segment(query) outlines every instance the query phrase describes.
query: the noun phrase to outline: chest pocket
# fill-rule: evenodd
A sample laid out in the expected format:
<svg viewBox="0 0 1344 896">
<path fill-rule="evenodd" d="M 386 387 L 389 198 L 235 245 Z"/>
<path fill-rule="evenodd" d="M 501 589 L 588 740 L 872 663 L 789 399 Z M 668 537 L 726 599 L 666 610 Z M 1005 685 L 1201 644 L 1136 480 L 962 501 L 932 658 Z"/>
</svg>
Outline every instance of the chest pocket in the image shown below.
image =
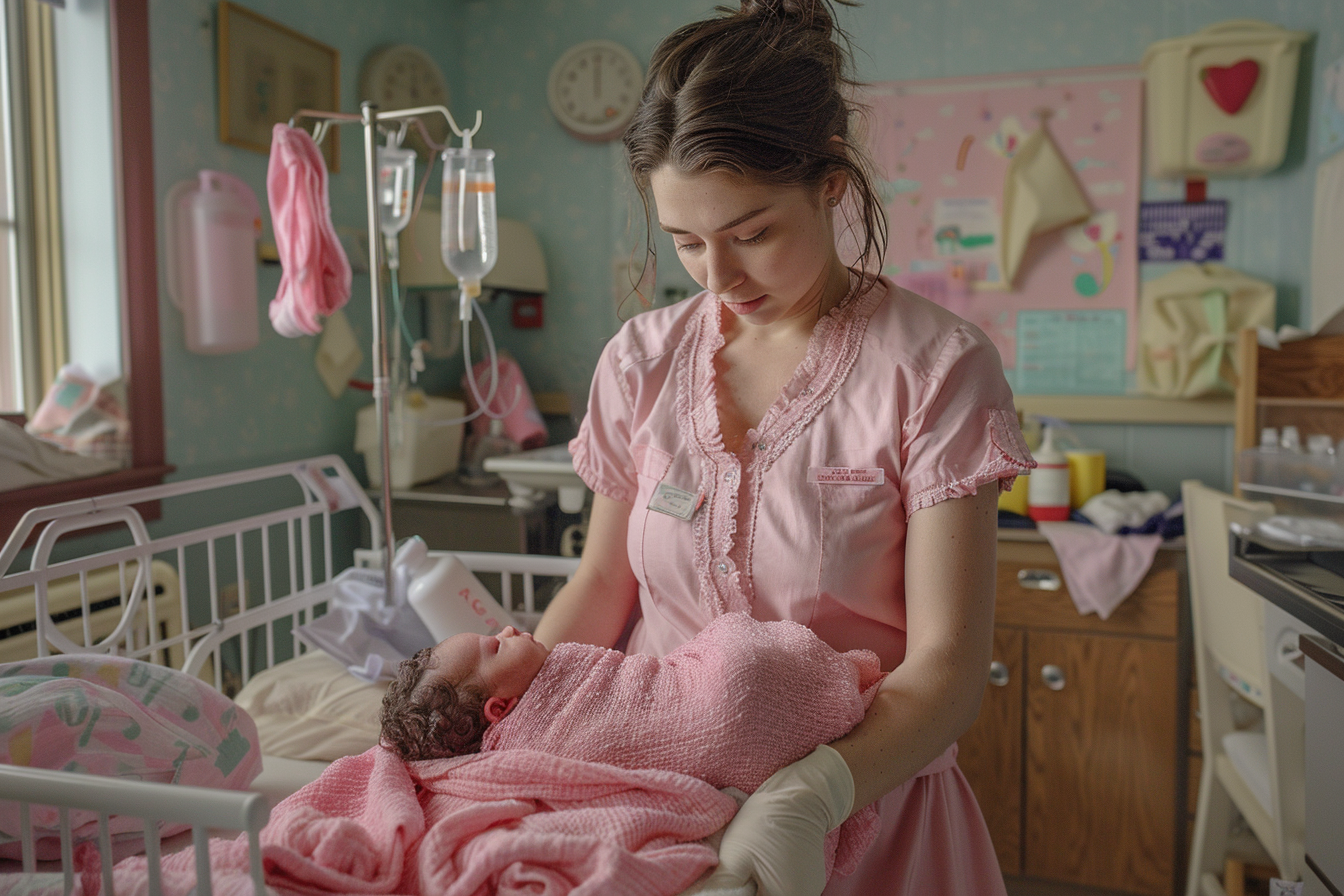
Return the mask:
<svg viewBox="0 0 1344 896">
<path fill-rule="evenodd" d="M 837 596 L 861 592 L 863 588 L 854 578 L 888 575 L 901 534 L 903 515 L 898 485 L 882 467 L 862 461 L 854 465 L 817 466 L 808 470 L 809 486 L 817 493 L 821 551 L 818 592 Z M 862 460 L 872 461 L 871 454 Z"/>
</svg>

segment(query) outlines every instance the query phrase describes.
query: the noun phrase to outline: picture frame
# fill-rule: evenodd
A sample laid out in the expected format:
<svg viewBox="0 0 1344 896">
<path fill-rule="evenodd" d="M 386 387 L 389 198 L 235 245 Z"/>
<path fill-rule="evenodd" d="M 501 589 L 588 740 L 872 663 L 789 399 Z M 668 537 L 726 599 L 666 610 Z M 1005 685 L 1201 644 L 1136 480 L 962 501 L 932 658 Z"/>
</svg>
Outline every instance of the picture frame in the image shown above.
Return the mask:
<svg viewBox="0 0 1344 896">
<path fill-rule="evenodd" d="M 220 0 L 218 7 L 218 72 L 220 141 L 266 154 L 270 153 L 273 125 L 279 122 L 287 122 L 298 109 L 339 110 L 339 51 L 229 0 Z M 329 172 L 339 171 L 339 142 L 333 132 L 321 147 Z"/>
</svg>

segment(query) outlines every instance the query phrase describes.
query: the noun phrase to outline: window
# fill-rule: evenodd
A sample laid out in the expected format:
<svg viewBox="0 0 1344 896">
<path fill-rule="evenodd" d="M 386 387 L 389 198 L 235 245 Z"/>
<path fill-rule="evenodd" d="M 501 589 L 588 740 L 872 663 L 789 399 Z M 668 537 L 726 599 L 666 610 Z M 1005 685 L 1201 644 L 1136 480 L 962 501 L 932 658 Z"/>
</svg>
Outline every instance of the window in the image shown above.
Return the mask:
<svg viewBox="0 0 1344 896">
<path fill-rule="evenodd" d="M 106 16 L 111 87 L 107 127 L 111 137 L 106 151 L 113 168 L 113 229 L 115 233 L 119 295 L 114 314 L 121 324 L 118 345 L 122 375 L 127 384 L 128 412 L 131 422 L 132 468 L 104 476 L 0 493 L 0 537 L 7 534 L 24 511 L 35 506 L 127 489 L 156 482 L 172 469 L 164 465 L 163 429 L 157 287 L 150 80 L 148 0 L 100 0 Z M 4 0 L 6 20 L 12 21 L 12 5 L 33 0 Z M 25 341 L 22 348 L 32 350 L 31 341 Z"/>
</svg>

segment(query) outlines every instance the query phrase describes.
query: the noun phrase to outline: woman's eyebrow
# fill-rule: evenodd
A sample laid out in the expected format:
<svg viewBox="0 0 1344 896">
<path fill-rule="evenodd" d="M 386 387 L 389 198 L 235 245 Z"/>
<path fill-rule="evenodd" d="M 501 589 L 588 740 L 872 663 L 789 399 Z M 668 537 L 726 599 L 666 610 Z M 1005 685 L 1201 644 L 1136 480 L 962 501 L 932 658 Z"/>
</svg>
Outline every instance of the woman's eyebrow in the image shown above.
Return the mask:
<svg viewBox="0 0 1344 896">
<path fill-rule="evenodd" d="M 733 228 L 768 210 L 770 206 L 766 206 L 750 211 L 711 232 L 720 233 Z M 670 234 L 677 234 L 684 235 L 690 232 L 666 225 L 660 222 L 660 228 Z"/>
</svg>

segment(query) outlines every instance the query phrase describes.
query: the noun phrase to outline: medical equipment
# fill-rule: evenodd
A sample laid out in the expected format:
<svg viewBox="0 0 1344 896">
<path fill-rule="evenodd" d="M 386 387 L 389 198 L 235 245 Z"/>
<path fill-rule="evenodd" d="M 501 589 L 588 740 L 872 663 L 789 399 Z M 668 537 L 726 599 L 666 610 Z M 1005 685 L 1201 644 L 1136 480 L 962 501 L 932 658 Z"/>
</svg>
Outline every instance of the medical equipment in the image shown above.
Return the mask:
<svg viewBox="0 0 1344 896">
<path fill-rule="evenodd" d="M 445 265 L 458 279 L 461 292 L 460 315 L 463 322 L 471 319 L 471 303 L 481 293 L 481 279 L 493 269 L 498 257 L 498 238 L 493 151 L 472 148 L 468 139 L 463 148 L 447 148 L 443 154 L 443 189 L 441 245 Z"/>
<path fill-rule="evenodd" d="M 378 182 L 378 196 L 380 211 L 381 230 L 384 236 L 387 265 L 395 272 L 400 266 L 398 236 L 410 221 L 412 209 L 411 196 L 414 183 L 416 152 L 400 147 L 398 138 L 389 134 L 388 145 L 377 148 Z"/>
<path fill-rule="evenodd" d="M 257 304 L 257 240 L 261 231 L 260 205 L 251 188 L 239 178 L 221 171 L 201 170 L 195 180 L 180 182 L 171 188 L 165 201 L 166 285 L 171 300 L 183 313 L 187 349 L 198 354 L 222 354 L 248 350 L 260 343 Z"/>
</svg>

